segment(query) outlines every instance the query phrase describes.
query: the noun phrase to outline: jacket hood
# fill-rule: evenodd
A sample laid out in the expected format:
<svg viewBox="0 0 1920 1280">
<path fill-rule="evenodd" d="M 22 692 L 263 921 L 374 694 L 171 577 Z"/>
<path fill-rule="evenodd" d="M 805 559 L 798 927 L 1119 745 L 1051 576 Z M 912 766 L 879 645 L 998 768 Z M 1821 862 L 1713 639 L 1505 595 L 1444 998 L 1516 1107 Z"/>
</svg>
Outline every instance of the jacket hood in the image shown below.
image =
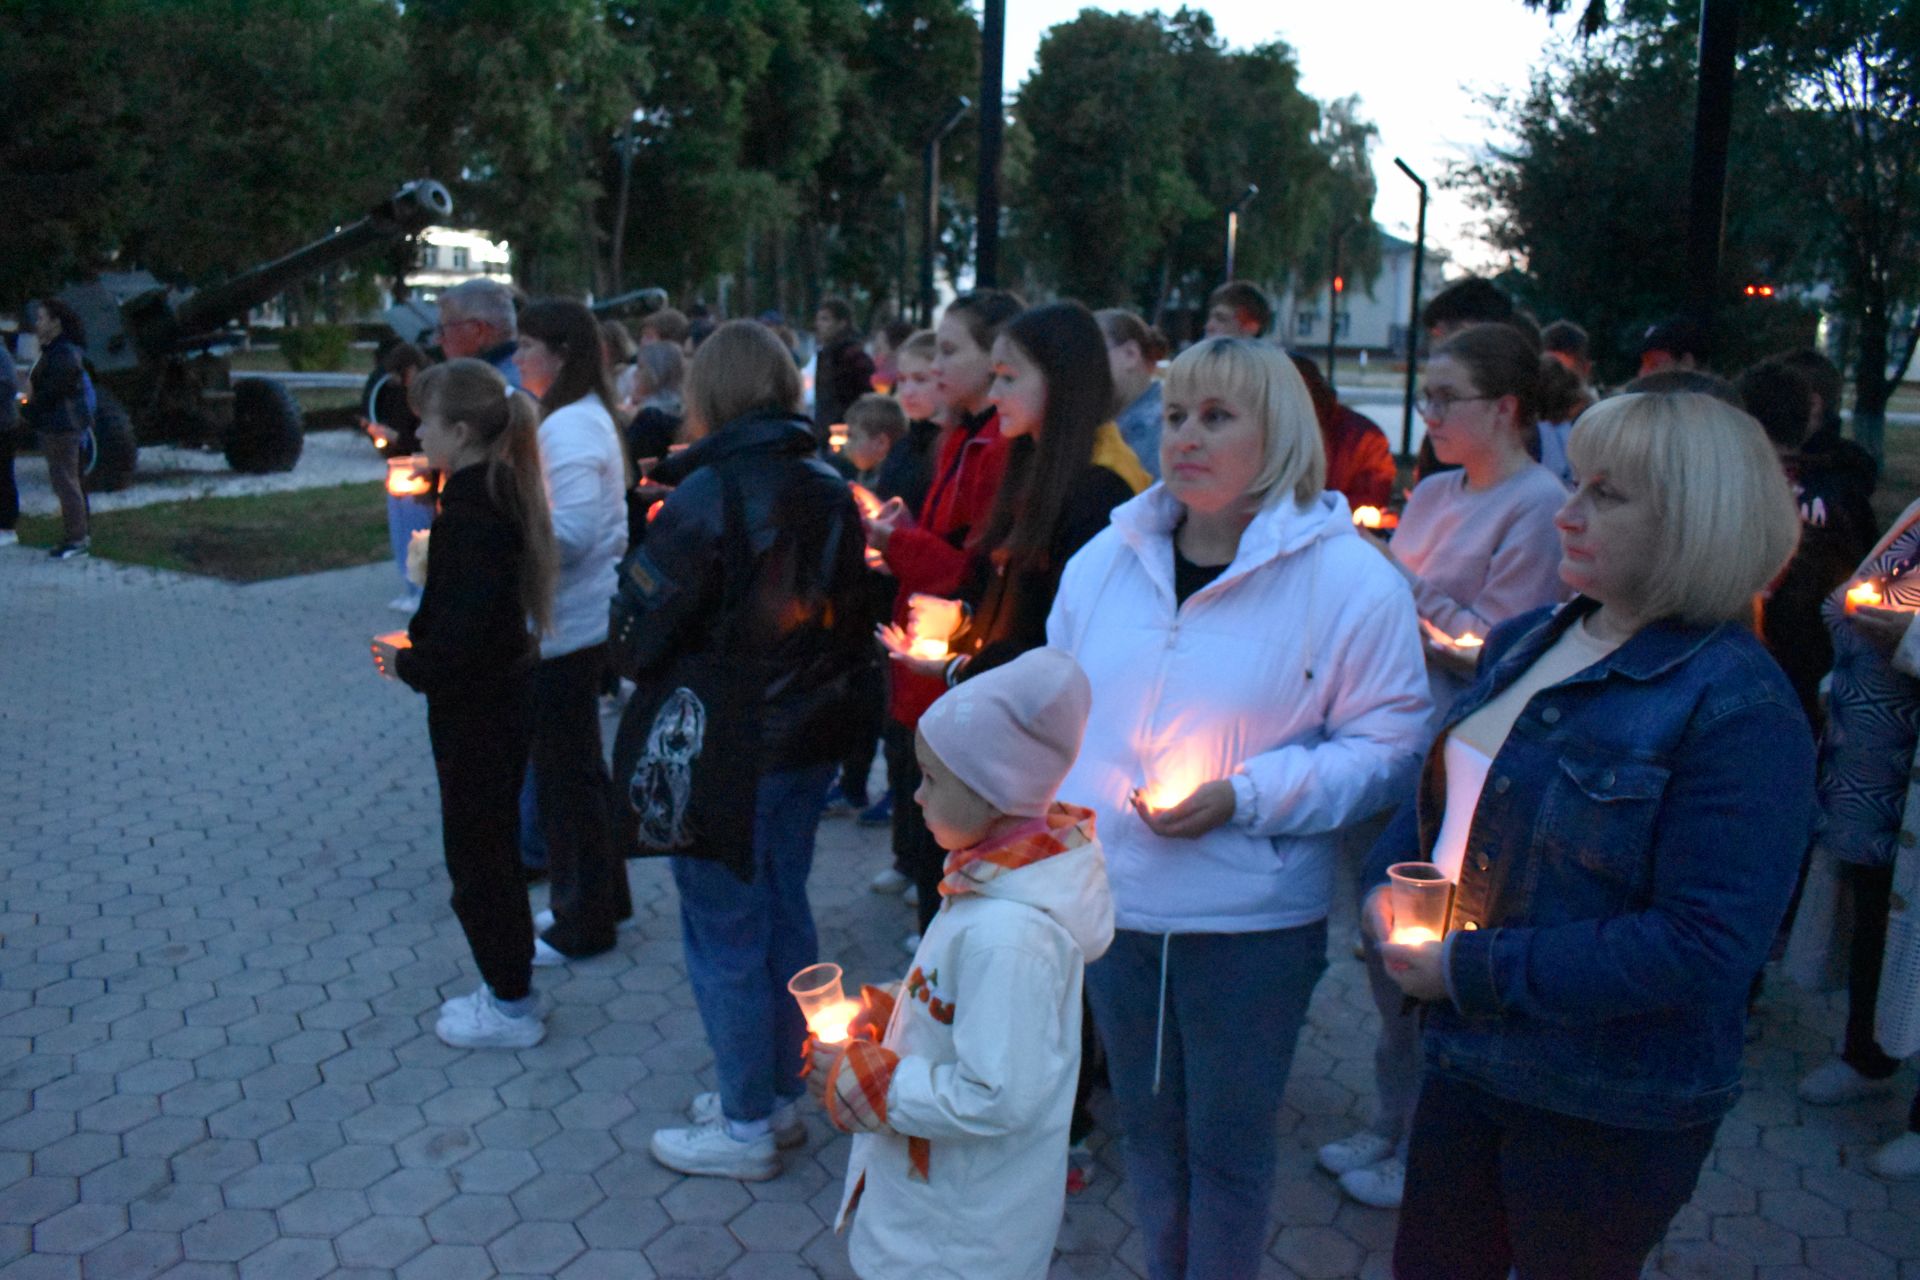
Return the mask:
<svg viewBox="0 0 1920 1280">
<path fill-rule="evenodd" d="M 985 861 L 974 861 L 968 870 L 949 872 L 949 877 L 966 874 L 971 882 L 966 891 L 1026 905 L 1047 914 L 1065 929 L 1089 963 L 1103 956 L 1111 942 L 1114 928 L 1113 904 L 1106 873 L 1104 854 L 1095 832 L 1095 815 L 1091 810 L 1056 802 L 1045 817 L 1048 832 L 1027 837 L 1055 846 L 1027 863 L 1009 869 L 996 867 L 982 873 Z"/>
<path fill-rule="evenodd" d="M 1322 540 L 1357 537 L 1345 496 L 1329 489 L 1305 504 L 1282 499 L 1262 508 L 1241 537 L 1235 559 L 1208 590 L 1216 588 L 1271 561 L 1303 550 Z M 1161 482 L 1113 510 L 1110 525 L 1140 559 L 1149 576 L 1171 596 L 1173 588 L 1171 556 L 1147 550 L 1169 542 L 1185 514 L 1185 508 Z"/>
<path fill-rule="evenodd" d="M 650 477 L 662 484 L 677 485 L 703 467 L 715 465 L 744 454 L 756 452 L 805 454 L 817 451 L 819 442 L 806 419 L 786 413 L 770 412 L 737 419 L 678 453 L 670 454 L 655 467 Z"/>
</svg>

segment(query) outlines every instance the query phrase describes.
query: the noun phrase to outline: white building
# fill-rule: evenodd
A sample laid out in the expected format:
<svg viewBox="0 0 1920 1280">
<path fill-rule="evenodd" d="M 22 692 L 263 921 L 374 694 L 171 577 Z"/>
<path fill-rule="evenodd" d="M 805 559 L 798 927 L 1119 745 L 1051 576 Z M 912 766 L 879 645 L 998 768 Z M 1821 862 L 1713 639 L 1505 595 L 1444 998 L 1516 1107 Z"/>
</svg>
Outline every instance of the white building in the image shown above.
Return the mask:
<svg viewBox="0 0 1920 1280">
<path fill-rule="evenodd" d="M 1374 355 L 1404 358 L 1407 350 L 1406 331 L 1410 312 L 1414 245 L 1375 226 L 1381 248 L 1381 272 L 1369 287 L 1349 276 L 1339 300 L 1335 348 L 1348 356 L 1364 350 Z M 1314 293 L 1285 293 L 1276 299 L 1274 337 L 1288 347 L 1305 353 L 1324 352 L 1328 339 L 1328 295 L 1323 281 Z M 1445 254 L 1430 243 L 1425 254 L 1420 295 L 1422 306 L 1444 287 Z"/>
<path fill-rule="evenodd" d="M 430 302 L 443 291 L 471 279 L 486 278 L 511 284 L 511 250 L 508 242 L 492 240 L 484 231 L 435 226 L 422 231 L 417 265 L 407 278 L 416 298 Z"/>
</svg>

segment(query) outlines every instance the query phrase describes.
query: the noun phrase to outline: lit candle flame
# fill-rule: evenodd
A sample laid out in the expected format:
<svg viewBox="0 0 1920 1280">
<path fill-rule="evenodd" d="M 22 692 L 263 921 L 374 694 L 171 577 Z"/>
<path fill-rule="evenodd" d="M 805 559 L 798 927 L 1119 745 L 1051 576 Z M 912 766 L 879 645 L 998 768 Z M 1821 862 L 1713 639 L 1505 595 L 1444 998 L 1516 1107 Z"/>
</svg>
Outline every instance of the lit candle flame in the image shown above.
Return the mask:
<svg viewBox="0 0 1920 1280">
<path fill-rule="evenodd" d="M 912 657 L 927 659 L 944 659 L 950 656 L 949 646 L 945 640 L 926 638 L 915 638 L 910 641 L 909 652 Z"/>
<path fill-rule="evenodd" d="M 645 519 L 650 524 L 658 515 L 664 504 L 664 500 L 656 500 L 648 506 Z"/>
<path fill-rule="evenodd" d="M 849 1037 L 851 1021 L 861 1013 L 862 1006 L 857 1000 L 843 1000 L 814 1013 L 808 1020 L 808 1029 L 815 1039 L 823 1043 L 840 1043 Z"/>
<path fill-rule="evenodd" d="M 1877 585 L 1871 581 L 1864 581 L 1849 589 L 1845 597 L 1846 606 L 1849 612 L 1860 606 L 1880 606 L 1883 602 L 1883 596 Z"/>
<path fill-rule="evenodd" d="M 869 489 L 857 483 L 849 482 L 850 490 L 862 515 L 870 519 L 878 516 L 883 505 L 880 499 Z"/>
<path fill-rule="evenodd" d="M 1454 638 L 1452 643 L 1457 647 L 1464 648 L 1472 648 L 1484 646 L 1484 639 L 1472 632 L 1468 632 L 1458 637 Z"/>
<path fill-rule="evenodd" d="M 838 452 L 844 450 L 848 440 L 848 427 L 843 422 L 830 425 L 828 442 L 831 450 Z"/>
<path fill-rule="evenodd" d="M 1382 519 L 1382 511 L 1377 507 L 1366 504 L 1355 509 L 1352 513 L 1353 523 L 1357 526 L 1370 529 L 1377 529 L 1381 527 Z"/>
<path fill-rule="evenodd" d="M 431 482 L 427 477 L 396 470 L 389 473 L 387 484 L 387 492 L 394 497 L 410 497 L 424 495 L 431 490 Z"/>
<path fill-rule="evenodd" d="M 1410 925 L 1395 927 L 1388 941 L 1400 945 L 1419 946 L 1431 944 L 1439 941 L 1439 935 L 1432 929 L 1425 926 Z"/>
</svg>

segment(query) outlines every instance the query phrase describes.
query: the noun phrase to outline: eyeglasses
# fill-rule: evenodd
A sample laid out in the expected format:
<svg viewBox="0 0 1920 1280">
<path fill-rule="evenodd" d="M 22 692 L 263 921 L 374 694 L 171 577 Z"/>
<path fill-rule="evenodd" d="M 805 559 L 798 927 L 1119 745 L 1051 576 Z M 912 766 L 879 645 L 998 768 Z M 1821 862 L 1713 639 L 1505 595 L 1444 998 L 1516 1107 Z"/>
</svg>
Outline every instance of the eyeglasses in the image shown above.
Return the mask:
<svg viewBox="0 0 1920 1280">
<path fill-rule="evenodd" d="M 1468 402 L 1497 400 L 1501 397 L 1485 395 L 1461 396 L 1428 390 L 1415 403 L 1423 418 L 1438 421 L 1446 418 L 1455 405 Z"/>
</svg>

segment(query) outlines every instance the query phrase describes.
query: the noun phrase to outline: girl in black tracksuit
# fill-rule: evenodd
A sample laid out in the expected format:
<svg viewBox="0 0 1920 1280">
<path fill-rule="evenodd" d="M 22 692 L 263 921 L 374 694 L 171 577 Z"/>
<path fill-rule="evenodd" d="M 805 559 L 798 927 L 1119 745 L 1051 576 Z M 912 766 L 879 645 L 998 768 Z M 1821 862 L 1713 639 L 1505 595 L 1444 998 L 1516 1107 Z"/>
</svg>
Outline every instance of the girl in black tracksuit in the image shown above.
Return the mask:
<svg viewBox="0 0 1920 1280">
<path fill-rule="evenodd" d="M 421 443 L 434 467 L 448 475 L 430 537 L 427 581 L 404 647 L 373 642 L 379 668 L 427 695 L 429 733 L 440 787 L 444 845 L 454 907 L 485 984 L 475 994 L 446 1002 L 437 1029 L 443 1041 L 465 1047 L 528 1047 L 545 1035 L 530 992 L 534 928 L 518 860 L 518 795 L 526 769 L 532 728 L 532 674 L 537 655 L 536 631 L 550 623 L 556 560 L 537 447 L 537 410 L 531 398 L 510 390 L 499 373 L 480 360 L 459 360 L 423 371 L 413 382 L 412 398 L 422 417 Z"/>
</svg>

